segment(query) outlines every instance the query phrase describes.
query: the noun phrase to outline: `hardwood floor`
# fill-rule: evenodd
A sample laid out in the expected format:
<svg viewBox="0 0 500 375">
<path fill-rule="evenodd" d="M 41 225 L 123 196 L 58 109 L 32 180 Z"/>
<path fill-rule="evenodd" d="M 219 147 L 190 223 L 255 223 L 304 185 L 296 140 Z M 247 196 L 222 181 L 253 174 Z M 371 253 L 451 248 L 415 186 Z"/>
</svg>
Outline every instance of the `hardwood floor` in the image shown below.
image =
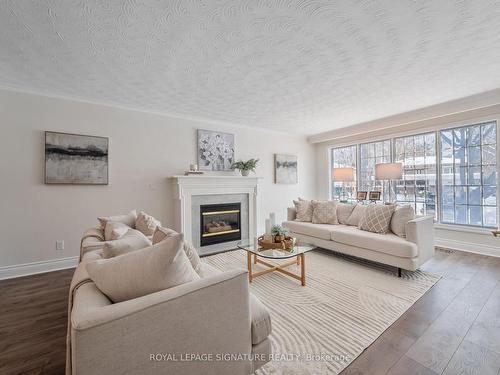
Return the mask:
<svg viewBox="0 0 500 375">
<path fill-rule="evenodd" d="M 436 256 L 421 268 L 444 277 L 415 304 L 349 366 L 343 371 L 341 375 L 362 374 L 430 374 L 479 374 L 500 374 L 500 258 L 487 257 L 468 253 L 443 251 L 436 251 Z"/>
<path fill-rule="evenodd" d="M 0 374 L 4 375 L 25 374 L 65 374 L 65 358 L 67 315 L 67 303 L 69 286 L 74 269 L 53 272 L 8 280 L 0 281 Z"/>
<path fill-rule="evenodd" d="M 429 374 L 484 374 L 500 375 L 500 258 L 495 258 L 459 252 L 438 251 L 433 259 L 424 265 L 423 269 L 444 276 L 441 280 L 415 304 L 342 373 L 343 375 L 356 374 Z M 0 281 L 0 374 L 64 374 L 67 296 L 73 269 Z"/>
</svg>

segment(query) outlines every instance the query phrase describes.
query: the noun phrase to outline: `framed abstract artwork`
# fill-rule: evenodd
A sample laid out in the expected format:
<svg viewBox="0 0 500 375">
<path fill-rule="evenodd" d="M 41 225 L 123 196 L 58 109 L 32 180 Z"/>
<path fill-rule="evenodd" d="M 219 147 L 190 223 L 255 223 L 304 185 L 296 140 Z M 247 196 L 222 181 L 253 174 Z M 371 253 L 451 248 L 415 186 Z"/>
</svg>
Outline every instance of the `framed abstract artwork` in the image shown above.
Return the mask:
<svg viewBox="0 0 500 375">
<path fill-rule="evenodd" d="M 234 161 L 234 154 L 235 150 L 234 141 L 234 134 L 225 133 L 207 130 L 198 129 L 198 164 L 200 170 L 211 171 L 232 171 L 231 167 Z"/>
<path fill-rule="evenodd" d="M 275 154 L 275 182 L 278 184 L 297 184 L 298 182 L 297 156 L 293 155 Z"/>
<path fill-rule="evenodd" d="M 98 185 L 108 185 L 108 156 L 109 140 L 105 137 L 82 135 L 45 131 L 45 184 L 75 184 Z"/>
</svg>

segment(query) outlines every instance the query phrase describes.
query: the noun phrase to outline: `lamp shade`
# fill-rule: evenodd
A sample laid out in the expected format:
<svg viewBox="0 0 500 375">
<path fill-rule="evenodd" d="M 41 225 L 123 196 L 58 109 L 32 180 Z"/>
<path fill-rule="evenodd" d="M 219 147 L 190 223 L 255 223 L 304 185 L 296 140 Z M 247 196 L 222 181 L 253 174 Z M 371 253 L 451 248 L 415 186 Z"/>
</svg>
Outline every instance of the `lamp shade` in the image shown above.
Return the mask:
<svg viewBox="0 0 500 375">
<path fill-rule="evenodd" d="M 354 181 L 354 169 L 349 167 L 344 167 L 346 168 L 333 168 L 333 179 L 334 181 L 343 182 L 349 182 Z"/>
<path fill-rule="evenodd" d="M 380 163 L 375 165 L 375 178 L 378 180 L 383 180 L 402 179 L 402 163 Z"/>
</svg>

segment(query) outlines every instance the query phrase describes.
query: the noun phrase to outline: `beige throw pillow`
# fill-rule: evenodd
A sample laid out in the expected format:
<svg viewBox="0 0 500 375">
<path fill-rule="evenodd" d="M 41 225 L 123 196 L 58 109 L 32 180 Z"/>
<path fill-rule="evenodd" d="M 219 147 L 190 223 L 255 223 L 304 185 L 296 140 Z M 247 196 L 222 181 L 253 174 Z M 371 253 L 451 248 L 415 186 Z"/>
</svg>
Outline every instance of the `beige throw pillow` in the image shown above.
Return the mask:
<svg viewBox="0 0 500 375">
<path fill-rule="evenodd" d="M 136 250 L 142 249 L 146 247 L 151 246 L 151 242 L 144 234 L 137 230 L 133 229 L 129 229 L 123 236 L 116 240 L 106 242 L 103 247 L 103 257 L 107 259 L 122 255 Z"/>
<path fill-rule="evenodd" d="M 359 226 L 360 222 L 364 215 L 366 210 L 366 206 L 360 204 L 356 204 L 351 214 L 348 219 L 346 224 L 352 226 Z"/>
<path fill-rule="evenodd" d="M 183 248 L 194 270 L 199 273 L 201 269 L 201 261 L 199 257 L 198 253 L 191 243 L 184 241 Z M 171 237 L 179 233 L 171 229 L 158 226 L 154 232 L 152 240 L 154 245 L 162 241 L 167 238 Z"/>
<path fill-rule="evenodd" d="M 294 200 L 293 202 L 296 208 L 297 213 L 295 221 L 307 222 L 311 222 L 312 221 L 313 211 L 313 206 L 311 201 L 299 198 L 298 202 Z"/>
<path fill-rule="evenodd" d="M 313 223 L 324 224 L 338 224 L 337 213 L 337 201 L 320 201 L 312 200 L 313 211 L 312 220 Z"/>
<path fill-rule="evenodd" d="M 117 240 L 118 239 L 127 233 L 127 231 L 132 228 L 131 227 L 127 225 L 120 222 L 111 221 L 107 221 L 105 227 L 104 231 L 104 235 L 105 241 Z"/>
<path fill-rule="evenodd" d="M 157 226 L 161 226 L 161 225 L 160 221 L 156 220 L 153 216 L 149 215 L 142 211 L 140 211 L 135 222 L 135 228 L 140 231 L 147 236 L 152 236 Z"/>
<path fill-rule="evenodd" d="M 393 233 L 401 237 L 406 238 L 406 225 L 409 221 L 413 220 L 415 216 L 413 207 L 409 205 L 405 205 L 403 206 L 396 206 L 396 207 L 391 219 L 390 228 Z"/>
<path fill-rule="evenodd" d="M 354 209 L 355 205 L 342 203 L 338 203 L 337 206 L 337 217 L 340 224 L 347 224 L 349 218 L 351 214 Z"/>
<path fill-rule="evenodd" d="M 136 210 L 131 210 L 128 214 L 122 215 L 118 215 L 107 217 L 98 217 L 98 219 L 101 225 L 101 228 L 104 230 L 107 222 L 109 221 L 120 222 L 127 225 L 132 228 L 135 228 L 135 222 L 137 217 L 137 213 Z"/>
<path fill-rule="evenodd" d="M 136 298 L 153 293 L 199 279 L 198 275 L 194 270 L 182 248 L 183 242 L 183 234 L 177 234 L 153 246 L 110 259 L 103 259 L 87 263 L 86 268 L 90 277 L 102 292 L 115 303 Z"/>
<path fill-rule="evenodd" d="M 375 233 L 384 234 L 388 232 L 391 220 L 394 210 L 394 205 L 383 205 L 369 204 L 366 209 L 363 218 L 360 223 L 359 228 L 363 230 Z"/>
</svg>

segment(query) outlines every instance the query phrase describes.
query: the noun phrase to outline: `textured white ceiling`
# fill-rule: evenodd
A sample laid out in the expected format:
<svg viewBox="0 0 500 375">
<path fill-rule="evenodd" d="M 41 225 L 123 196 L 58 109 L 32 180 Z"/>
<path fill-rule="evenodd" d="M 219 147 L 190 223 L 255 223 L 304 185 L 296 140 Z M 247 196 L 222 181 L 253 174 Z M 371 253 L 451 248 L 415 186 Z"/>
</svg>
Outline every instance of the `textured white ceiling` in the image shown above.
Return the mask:
<svg viewBox="0 0 500 375">
<path fill-rule="evenodd" d="M 431 0 L 427 1 L 389 0 L 370 1 L 288 0 L 207 1 L 199 0 L 128 1 L 66 0 L 0 0 L 0 85 L 117 105 L 171 113 L 305 134 L 321 132 L 489 90 L 500 87 L 500 3 L 492 0 Z"/>
</svg>

